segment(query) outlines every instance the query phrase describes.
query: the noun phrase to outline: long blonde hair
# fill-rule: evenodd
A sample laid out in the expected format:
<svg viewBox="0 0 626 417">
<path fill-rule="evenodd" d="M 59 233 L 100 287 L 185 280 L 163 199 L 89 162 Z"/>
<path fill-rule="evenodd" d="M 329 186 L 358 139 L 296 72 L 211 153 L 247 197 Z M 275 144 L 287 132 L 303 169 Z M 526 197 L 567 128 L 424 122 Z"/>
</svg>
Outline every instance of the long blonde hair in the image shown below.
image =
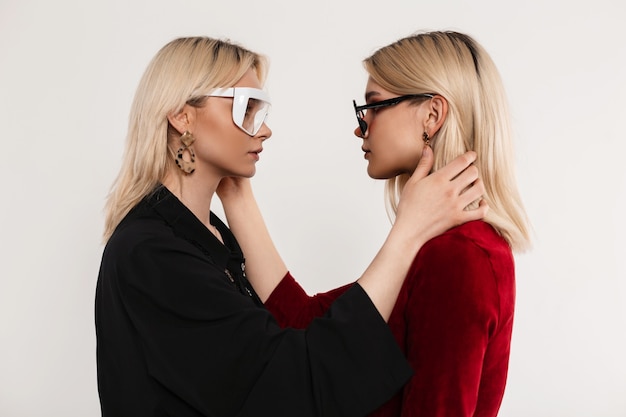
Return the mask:
<svg viewBox="0 0 626 417">
<path fill-rule="evenodd" d="M 446 98 L 448 105 L 448 114 L 441 128 L 430 140 L 435 158 L 433 170 L 439 169 L 456 157 L 469 150 L 477 152 L 476 164 L 486 189 L 484 197 L 490 208 L 485 220 L 498 231 L 515 251 L 524 251 L 530 247 L 529 224 L 515 180 L 513 149 L 507 101 L 499 72 L 486 51 L 468 35 L 451 31 L 437 31 L 416 34 L 399 40 L 378 50 L 364 61 L 364 66 L 373 80 L 387 90 L 400 95 L 419 93 L 436 93 Z M 400 194 L 408 179 L 408 173 L 387 180 L 386 193 L 388 207 L 395 215 Z"/>
<path fill-rule="evenodd" d="M 173 40 L 160 49 L 148 66 L 139 84 L 131 107 L 125 152 L 122 166 L 108 196 L 105 212 L 104 242 L 108 240 L 119 223 L 136 204 L 153 191 L 169 172 L 176 172 L 168 143 L 180 135 L 169 124 L 167 115 L 179 113 L 185 104 L 200 107 L 205 103 L 202 96 L 214 88 L 232 86 L 251 68 L 255 70 L 260 81 L 266 79 L 267 61 L 264 57 L 229 41 L 203 37 L 187 37 Z"/>
</svg>

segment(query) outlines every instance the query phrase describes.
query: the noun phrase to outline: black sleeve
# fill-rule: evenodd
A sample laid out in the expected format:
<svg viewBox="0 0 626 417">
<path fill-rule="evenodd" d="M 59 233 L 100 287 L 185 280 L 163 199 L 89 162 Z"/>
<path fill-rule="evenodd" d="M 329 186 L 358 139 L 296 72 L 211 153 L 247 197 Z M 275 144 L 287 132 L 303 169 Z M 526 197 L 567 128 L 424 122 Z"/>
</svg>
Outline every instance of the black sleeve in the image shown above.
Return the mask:
<svg viewBox="0 0 626 417">
<path fill-rule="evenodd" d="M 225 275 L 183 239 L 159 237 L 145 240 L 119 256 L 123 259 L 117 267 L 121 301 L 140 338 L 148 371 L 160 389 L 207 416 L 358 416 L 367 414 L 389 399 L 410 377 L 411 371 L 387 326 L 362 288 L 356 284 L 334 303 L 325 317 L 314 320 L 306 330 L 280 329 L 270 313 L 234 289 Z"/>
</svg>

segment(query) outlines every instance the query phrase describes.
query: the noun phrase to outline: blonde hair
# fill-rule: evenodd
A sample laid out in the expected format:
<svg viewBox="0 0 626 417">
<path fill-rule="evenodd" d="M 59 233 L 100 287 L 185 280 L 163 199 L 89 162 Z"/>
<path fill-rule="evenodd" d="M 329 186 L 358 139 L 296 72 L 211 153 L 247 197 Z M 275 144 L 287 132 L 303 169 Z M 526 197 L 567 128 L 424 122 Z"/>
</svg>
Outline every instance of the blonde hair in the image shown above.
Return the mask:
<svg viewBox="0 0 626 417">
<path fill-rule="evenodd" d="M 435 158 L 433 170 L 437 170 L 468 150 L 477 152 L 476 163 L 485 186 L 485 198 L 490 208 L 485 220 L 498 231 L 515 251 L 524 251 L 530 247 L 529 224 L 515 181 L 512 137 L 510 130 L 508 107 L 503 85 L 497 68 L 485 50 L 471 36 L 451 31 L 436 31 L 416 34 L 399 40 L 378 50 L 364 61 L 364 65 L 371 78 L 385 89 L 396 94 L 437 93 L 448 101 L 448 115 L 439 131 L 430 139 Z M 387 180 L 386 195 L 388 207 L 395 215 L 400 194 L 408 179 L 408 173 Z"/>
<path fill-rule="evenodd" d="M 203 95 L 215 88 L 232 86 L 251 68 L 255 70 L 260 81 L 264 81 L 267 69 L 266 58 L 229 41 L 203 37 L 187 37 L 173 40 L 160 49 L 148 66 L 139 84 L 131 107 L 125 152 L 122 166 L 108 196 L 105 209 L 104 241 L 108 240 L 117 226 L 133 207 L 156 188 L 168 173 L 177 172 L 168 144 L 180 135 L 169 124 L 167 115 L 179 113 L 185 104 L 201 107 L 205 101 Z"/>
</svg>

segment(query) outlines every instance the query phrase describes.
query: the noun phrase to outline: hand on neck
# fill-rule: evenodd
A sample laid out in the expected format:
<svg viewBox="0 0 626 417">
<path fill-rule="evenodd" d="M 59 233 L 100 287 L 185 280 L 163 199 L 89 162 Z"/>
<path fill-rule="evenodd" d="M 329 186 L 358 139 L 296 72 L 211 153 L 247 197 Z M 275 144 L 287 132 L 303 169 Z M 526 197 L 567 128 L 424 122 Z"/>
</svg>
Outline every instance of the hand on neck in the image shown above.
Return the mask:
<svg viewBox="0 0 626 417">
<path fill-rule="evenodd" d="M 213 232 L 213 228 L 210 224 L 210 211 L 212 198 L 219 183 L 220 178 L 211 179 L 201 175 L 201 173 L 196 171 L 192 174 L 183 174 L 182 172 L 168 173 L 162 182 L 164 186 L 182 202 L 207 228 Z"/>
</svg>

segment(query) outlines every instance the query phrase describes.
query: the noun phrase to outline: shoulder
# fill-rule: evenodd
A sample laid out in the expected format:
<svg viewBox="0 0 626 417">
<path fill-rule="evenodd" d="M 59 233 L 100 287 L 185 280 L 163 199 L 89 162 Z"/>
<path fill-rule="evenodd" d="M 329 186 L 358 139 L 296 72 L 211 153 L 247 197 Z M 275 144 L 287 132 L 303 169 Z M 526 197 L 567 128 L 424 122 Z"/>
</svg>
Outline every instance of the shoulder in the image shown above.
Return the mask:
<svg viewBox="0 0 626 417">
<path fill-rule="evenodd" d="M 409 278 L 422 284 L 429 282 L 439 285 L 456 285 L 463 287 L 494 283 L 499 280 L 513 280 L 513 259 L 511 250 L 507 243 L 495 230 L 492 226 L 482 221 L 474 221 L 455 227 L 427 242 L 417 254 L 410 271 Z"/>
<path fill-rule="evenodd" d="M 473 221 L 453 228 L 427 242 L 417 255 L 443 256 L 447 258 L 454 256 L 459 256 L 462 260 L 469 256 L 483 258 L 490 258 L 496 256 L 510 256 L 511 250 L 505 240 L 496 231 L 492 226 L 485 222 L 481 221 Z"/>
<path fill-rule="evenodd" d="M 165 266 L 176 258 L 177 262 L 182 257 L 192 256 L 200 259 L 204 258 L 199 250 L 188 241 L 176 235 L 175 231 L 165 220 L 152 210 L 144 209 L 131 211 L 118 226 L 105 246 L 103 254 L 103 263 L 113 266 L 120 271 L 124 270 L 143 269 L 150 267 Z"/>
<path fill-rule="evenodd" d="M 100 269 L 100 279 L 113 284 L 122 292 L 127 294 L 132 289 L 168 305 L 173 305 L 176 298 L 190 297 L 186 293 L 194 293 L 206 297 L 209 290 L 230 290 L 230 284 L 222 269 L 217 268 L 214 262 L 193 243 L 181 236 L 163 219 L 156 215 L 134 215 L 126 219 L 116 230 L 108 241 L 103 254 Z"/>
<path fill-rule="evenodd" d="M 148 212 L 130 212 L 117 227 L 107 243 L 105 248 L 105 252 L 115 252 L 119 254 L 130 253 L 136 248 L 148 245 L 152 242 L 166 240 L 174 236 L 171 227 L 161 218 Z"/>
<path fill-rule="evenodd" d="M 426 243 L 416 256 L 407 277 L 407 296 L 419 300 L 409 305 L 424 305 L 424 307 L 413 306 L 409 309 L 441 308 L 449 312 L 453 305 L 465 314 L 473 314 L 481 317 L 492 316 L 498 313 L 501 296 L 514 292 L 514 271 L 511 251 L 508 245 L 489 224 L 481 221 L 467 223 L 449 230 Z"/>
</svg>

